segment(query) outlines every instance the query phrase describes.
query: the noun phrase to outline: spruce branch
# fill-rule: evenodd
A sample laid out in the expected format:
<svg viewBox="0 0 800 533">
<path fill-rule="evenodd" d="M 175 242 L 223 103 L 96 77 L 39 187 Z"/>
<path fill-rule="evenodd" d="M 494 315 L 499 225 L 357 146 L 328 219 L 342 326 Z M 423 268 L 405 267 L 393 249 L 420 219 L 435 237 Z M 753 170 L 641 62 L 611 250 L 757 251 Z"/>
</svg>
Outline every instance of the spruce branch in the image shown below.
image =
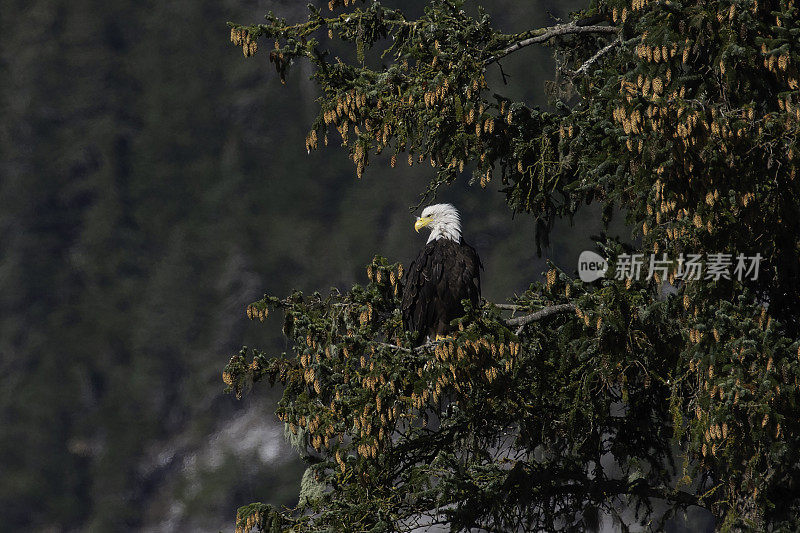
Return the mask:
<svg viewBox="0 0 800 533">
<path fill-rule="evenodd" d="M 319 472 L 331 484 L 331 506 L 297 529 L 320 532 L 344 522 L 402 530 L 417 511 L 447 509 L 447 515 L 419 519 L 419 525 L 446 521 L 455 530 L 485 523 L 503 530 L 554 530 L 556 523 L 579 522 L 589 506 L 615 513 L 620 496 L 642 509 L 642 517 L 658 522 L 651 499 L 673 511 L 698 504 L 735 529 L 796 528 L 797 491 L 775 491 L 775 480 L 797 478 L 794 413 L 800 373 L 797 294 L 788 265 L 797 265 L 796 176 L 800 116 L 795 99 L 798 59 L 791 37 L 796 19 L 790 10 L 732 8 L 724 17 L 698 2 L 649 4 L 626 14 L 605 11 L 587 19 L 511 34 L 497 33 L 488 18 L 475 19 L 447 2 L 435 2 L 417 22 L 379 6 L 324 20 L 314 12 L 307 26 L 290 26 L 274 17 L 269 25 L 233 28 L 232 35 L 249 58 L 255 37 L 276 38 L 272 57 L 281 75 L 295 59 L 310 56 L 324 97 L 306 147 L 313 148 L 338 131 L 361 176 L 371 154 L 391 150 L 391 167 L 407 152 L 409 166 L 428 159 L 438 169 L 420 203 L 474 164 L 473 179 L 485 187 L 493 177 L 503 182 L 509 208 L 536 216 L 538 245 L 544 243 L 553 221 L 576 214 L 579 206 L 603 199 L 603 217 L 622 206 L 641 244 L 629 246 L 606 237 L 603 248 L 616 257 L 688 240 L 704 250 L 740 250 L 762 254 L 774 268 L 745 283 L 700 280 L 679 299 L 661 299 L 648 282 L 610 280 L 602 286 L 581 286 L 553 268 L 545 291 L 533 287 L 493 310 L 469 307 L 463 331 L 416 347 L 404 333 L 397 308 L 402 270 L 377 260 L 367 270 L 372 284 L 330 297 L 297 294 L 286 300 L 270 299 L 248 307 L 248 317 L 263 320 L 268 308 L 288 311 L 284 331 L 297 348 L 296 359 L 235 356 L 222 378 L 235 393 L 265 375 L 286 385 L 278 416 L 296 430 L 308 431 L 319 449 L 339 453 L 339 471 Z M 552 83 L 564 105 L 552 114 L 493 91 L 485 76 L 488 65 L 536 42 L 559 49 L 558 74 L 591 78 L 591 83 Z M 600 459 L 611 448 L 622 466 L 653 465 L 641 478 L 608 479 Z M 314 33 L 325 26 L 339 47 L 354 46 L 358 62 L 331 55 Z M 711 32 L 694 17 L 727 25 L 748 20 L 738 31 Z M 364 62 L 364 52 L 374 47 L 388 65 Z M 775 187 L 761 186 L 764 169 L 774 172 Z M 523 463 L 540 445 L 545 452 L 535 463 Z M 704 492 L 712 473 L 718 484 Z M 730 176 L 721 189 L 717 175 Z"/>
</svg>

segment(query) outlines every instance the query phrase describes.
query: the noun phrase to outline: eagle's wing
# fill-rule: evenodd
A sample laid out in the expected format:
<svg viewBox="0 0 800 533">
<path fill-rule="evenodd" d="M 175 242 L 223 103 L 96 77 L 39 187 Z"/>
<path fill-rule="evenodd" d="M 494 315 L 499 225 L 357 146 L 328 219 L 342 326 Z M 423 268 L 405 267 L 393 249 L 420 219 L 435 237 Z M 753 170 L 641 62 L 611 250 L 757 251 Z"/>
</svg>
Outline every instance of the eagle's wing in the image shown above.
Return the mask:
<svg viewBox="0 0 800 533">
<path fill-rule="evenodd" d="M 462 240 L 459 252 L 459 260 L 460 268 L 453 270 L 461 276 L 457 281 L 457 285 L 462 288 L 462 295 L 459 300 L 469 299 L 475 307 L 479 305 L 481 296 L 480 271 L 483 267 L 480 259 L 474 248 Z"/>
<path fill-rule="evenodd" d="M 480 300 L 480 276 L 481 262 L 473 247 L 463 243 L 442 240 L 428 243 L 407 270 L 401 307 L 404 325 L 407 330 L 419 333 L 417 341 L 421 342 L 425 335 L 445 334 L 450 328 L 450 321 L 463 315 L 462 300 L 467 299 L 477 306 Z"/>
<path fill-rule="evenodd" d="M 433 258 L 435 247 L 431 243 L 423 248 L 417 257 L 411 264 L 406 272 L 401 309 L 404 326 L 406 330 L 419 333 L 418 342 L 422 340 L 428 329 L 428 325 L 433 321 L 434 315 L 433 303 L 436 298 L 436 285 L 439 280 L 434 278 L 435 274 L 441 277 L 441 265 L 437 270 Z"/>
</svg>

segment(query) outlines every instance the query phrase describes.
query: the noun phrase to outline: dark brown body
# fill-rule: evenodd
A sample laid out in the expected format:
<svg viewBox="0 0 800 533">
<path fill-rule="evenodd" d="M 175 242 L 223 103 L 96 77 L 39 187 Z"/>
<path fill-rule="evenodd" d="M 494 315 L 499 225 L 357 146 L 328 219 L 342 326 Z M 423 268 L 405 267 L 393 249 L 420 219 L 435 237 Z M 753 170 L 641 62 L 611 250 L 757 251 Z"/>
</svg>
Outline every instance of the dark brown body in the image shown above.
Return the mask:
<svg viewBox="0 0 800 533">
<path fill-rule="evenodd" d="M 407 330 L 418 333 L 417 343 L 423 342 L 426 336 L 432 339 L 439 335 L 446 335 L 451 329 L 450 322 L 464 315 L 464 310 L 461 301 L 467 299 L 477 306 L 480 301 L 480 275 L 481 263 L 476 251 L 462 240 L 458 242 L 443 238 L 428 243 L 410 266 L 405 277 L 403 297 L 401 307 L 404 326 Z"/>
</svg>

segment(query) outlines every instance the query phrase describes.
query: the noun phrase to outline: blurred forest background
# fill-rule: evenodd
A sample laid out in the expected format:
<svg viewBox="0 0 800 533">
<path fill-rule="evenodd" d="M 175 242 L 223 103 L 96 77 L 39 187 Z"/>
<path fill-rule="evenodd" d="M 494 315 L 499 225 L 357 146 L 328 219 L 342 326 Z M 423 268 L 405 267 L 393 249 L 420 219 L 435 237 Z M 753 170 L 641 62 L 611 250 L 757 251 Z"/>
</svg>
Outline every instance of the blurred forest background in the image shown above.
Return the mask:
<svg viewBox="0 0 800 533">
<path fill-rule="evenodd" d="M 289 450 L 273 412 L 278 391 L 262 388 L 241 402 L 223 394 L 220 372 L 230 356 L 246 343 L 279 352 L 285 349 L 278 317 L 261 326 L 245 319 L 245 306 L 263 295 L 346 287 L 366 278 L 364 267 L 376 253 L 408 264 L 425 240 L 413 232 L 411 211 L 431 174 L 428 165 L 390 167 L 376 159 L 359 182 L 345 151 L 333 146 L 308 155 L 303 142 L 315 112 L 316 89 L 304 68 L 293 71 L 283 87 L 263 54 L 247 60 L 230 42 L 226 21 L 258 22 L 269 9 L 290 20 L 305 20 L 305 1 L 181 0 L 170 2 L 103 2 L 96 0 L 3 0 L 0 10 L 0 531 L 203 531 L 232 530 L 236 507 L 255 501 L 294 505 L 303 467 Z M 484 190 L 462 180 L 437 198 L 455 203 L 463 212 L 466 239 L 477 247 L 485 265 L 484 296 L 500 302 L 540 277 L 548 258 L 571 273 L 580 251 L 591 247 L 590 235 L 599 230 L 599 217 L 558 224 L 551 247 L 537 258 L 531 219 L 511 216 L 496 183 Z M 510 81 L 505 95 L 546 107 L 545 81 L 554 77 L 550 50 L 534 47 L 503 62 Z M 510 32 L 552 24 L 586 2 L 486 0 L 482 2 L 500 28 Z M 390 2 L 413 16 L 420 14 L 424 1 Z"/>
</svg>

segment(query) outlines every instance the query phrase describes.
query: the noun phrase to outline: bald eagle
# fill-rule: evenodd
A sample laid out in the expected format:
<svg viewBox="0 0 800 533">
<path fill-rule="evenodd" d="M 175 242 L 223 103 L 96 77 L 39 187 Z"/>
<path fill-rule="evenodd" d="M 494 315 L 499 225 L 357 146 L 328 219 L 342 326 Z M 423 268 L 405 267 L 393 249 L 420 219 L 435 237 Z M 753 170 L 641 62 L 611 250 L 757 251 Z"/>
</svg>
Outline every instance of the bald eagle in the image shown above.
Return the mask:
<svg viewBox="0 0 800 533">
<path fill-rule="evenodd" d="M 416 333 L 417 345 L 427 337 L 431 339 L 445 335 L 453 328 L 449 322 L 464 315 L 462 300 L 470 300 L 474 306 L 480 303 L 480 271 L 482 264 L 476 251 L 462 239 L 459 212 L 451 204 L 437 204 L 426 207 L 417 219 L 414 227 L 417 232 L 422 228 L 429 228 L 431 232 L 426 245 L 409 267 L 405 278 L 401 308 L 404 327 L 408 331 Z"/>
</svg>

